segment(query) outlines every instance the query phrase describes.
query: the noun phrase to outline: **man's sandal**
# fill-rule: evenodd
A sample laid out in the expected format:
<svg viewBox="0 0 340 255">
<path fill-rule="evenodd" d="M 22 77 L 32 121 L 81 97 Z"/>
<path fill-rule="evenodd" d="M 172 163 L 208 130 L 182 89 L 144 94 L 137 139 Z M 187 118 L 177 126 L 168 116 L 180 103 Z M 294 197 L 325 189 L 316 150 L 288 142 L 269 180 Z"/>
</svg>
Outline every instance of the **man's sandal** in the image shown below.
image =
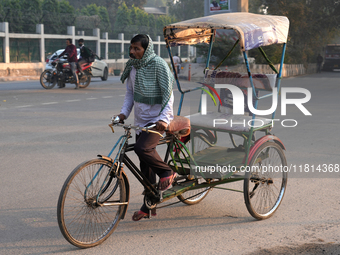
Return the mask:
<svg viewBox="0 0 340 255">
<path fill-rule="evenodd" d="M 135 212 L 132 217 L 133 222 L 134 221 L 138 221 L 142 219 L 143 218 L 149 218 L 149 214 L 148 213 L 144 213 L 144 212 L 140 210 L 136 212 Z M 157 216 L 156 209 L 157 208 L 155 208 L 151 210 L 151 216 Z"/>
<path fill-rule="evenodd" d="M 158 190 L 163 191 L 167 190 L 170 187 L 174 180 L 177 175 L 177 173 L 175 172 L 170 176 L 161 178 L 159 182 L 158 189 Z"/>
</svg>

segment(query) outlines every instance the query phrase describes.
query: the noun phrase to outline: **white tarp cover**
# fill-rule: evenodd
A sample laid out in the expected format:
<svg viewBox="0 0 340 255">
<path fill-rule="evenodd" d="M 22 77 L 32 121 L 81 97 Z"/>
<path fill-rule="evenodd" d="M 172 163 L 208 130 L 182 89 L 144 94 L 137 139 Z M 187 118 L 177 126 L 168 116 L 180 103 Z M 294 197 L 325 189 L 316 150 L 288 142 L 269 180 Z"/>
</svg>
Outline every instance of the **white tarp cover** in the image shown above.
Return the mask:
<svg viewBox="0 0 340 255">
<path fill-rule="evenodd" d="M 282 16 L 264 15 L 240 12 L 238 13 L 227 13 L 208 16 L 184 21 L 168 25 L 164 27 L 164 36 L 171 46 L 186 45 L 190 45 L 200 43 L 209 43 L 212 32 L 212 29 L 234 29 L 239 36 L 241 49 L 243 51 L 263 46 L 274 44 L 286 43 L 287 41 L 289 26 L 289 21 L 287 17 Z"/>
</svg>

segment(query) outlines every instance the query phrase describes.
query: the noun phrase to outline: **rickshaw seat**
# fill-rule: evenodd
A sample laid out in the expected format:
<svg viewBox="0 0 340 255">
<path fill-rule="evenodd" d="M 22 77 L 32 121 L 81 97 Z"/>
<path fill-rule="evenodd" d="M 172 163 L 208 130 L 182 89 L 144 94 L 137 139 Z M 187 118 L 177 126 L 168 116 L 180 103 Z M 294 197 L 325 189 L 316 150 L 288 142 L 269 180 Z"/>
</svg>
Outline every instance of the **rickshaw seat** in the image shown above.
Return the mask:
<svg viewBox="0 0 340 255">
<path fill-rule="evenodd" d="M 220 97 L 223 104 L 219 105 L 218 112 L 208 112 L 205 116 L 198 113 L 189 116 L 192 128 L 193 127 L 207 128 L 212 130 L 243 132 L 249 132 L 253 125 L 255 129 L 264 126 L 268 127 L 268 124 L 272 124 L 272 119 L 269 119 L 260 117 L 256 117 L 254 123 L 252 123 L 252 116 L 242 115 L 232 115 L 233 102 L 232 97 L 230 101 L 227 94 L 221 92 L 227 89 L 220 89 Z M 248 75 L 243 75 L 239 73 L 217 70 L 206 70 L 205 75 L 205 82 L 212 85 L 217 84 L 232 84 L 244 90 L 245 98 L 245 105 L 247 102 L 247 95 L 245 89 L 251 86 Z M 252 74 L 254 86 L 256 90 L 262 90 L 271 91 L 275 86 L 277 74 Z M 248 107 L 245 106 L 244 112 L 249 112 Z"/>
<path fill-rule="evenodd" d="M 181 116 L 174 116 L 174 118 L 170 123 L 168 126 L 168 133 L 171 133 L 176 134 L 180 136 L 186 136 L 190 134 L 190 121 L 188 118 Z"/>
</svg>

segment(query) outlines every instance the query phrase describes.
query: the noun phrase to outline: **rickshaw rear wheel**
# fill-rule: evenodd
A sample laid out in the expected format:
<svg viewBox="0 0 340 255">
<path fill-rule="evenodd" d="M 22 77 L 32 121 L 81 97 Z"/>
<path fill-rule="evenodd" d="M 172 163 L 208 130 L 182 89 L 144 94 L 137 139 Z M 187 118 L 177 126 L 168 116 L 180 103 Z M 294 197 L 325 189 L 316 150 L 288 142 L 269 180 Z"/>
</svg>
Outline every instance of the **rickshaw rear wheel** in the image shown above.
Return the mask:
<svg viewBox="0 0 340 255">
<path fill-rule="evenodd" d="M 280 145 L 279 145 L 274 142 L 266 142 L 257 149 L 250 161 L 249 167 L 246 168 L 244 183 L 244 197 L 246 206 L 250 214 L 255 218 L 259 220 L 266 219 L 272 216 L 279 206 L 283 198 L 287 184 L 287 162 L 283 150 Z"/>
</svg>

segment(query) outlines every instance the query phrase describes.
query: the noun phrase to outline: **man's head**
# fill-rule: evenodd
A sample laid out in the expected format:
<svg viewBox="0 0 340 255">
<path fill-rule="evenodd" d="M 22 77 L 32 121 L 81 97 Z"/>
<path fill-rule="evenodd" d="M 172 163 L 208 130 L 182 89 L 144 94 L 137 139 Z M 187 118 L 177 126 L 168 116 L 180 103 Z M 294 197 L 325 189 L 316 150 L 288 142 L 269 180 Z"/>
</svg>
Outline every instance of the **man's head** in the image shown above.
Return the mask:
<svg viewBox="0 0 340 255">
<path fill-rule="evenodd" d="M 72 43 L 72 39 L 66 39 L 66 42 L 67 46 L 71 45 Z"/>
<path fill-rule="evenodd" d="M 130 52 L 130 57 L 134 59 L 142 59 L 143 55 L 149 44 L 149 39 L 147 35 L 143 34 L 138 34 L 131 39 Z"/>
<path fill-rule="evenodd" d="M 84 40 L 83 39 L 79 39 L 78 42 L 79 47 L 83 46 L 84 42 Z"/>
</svg>

